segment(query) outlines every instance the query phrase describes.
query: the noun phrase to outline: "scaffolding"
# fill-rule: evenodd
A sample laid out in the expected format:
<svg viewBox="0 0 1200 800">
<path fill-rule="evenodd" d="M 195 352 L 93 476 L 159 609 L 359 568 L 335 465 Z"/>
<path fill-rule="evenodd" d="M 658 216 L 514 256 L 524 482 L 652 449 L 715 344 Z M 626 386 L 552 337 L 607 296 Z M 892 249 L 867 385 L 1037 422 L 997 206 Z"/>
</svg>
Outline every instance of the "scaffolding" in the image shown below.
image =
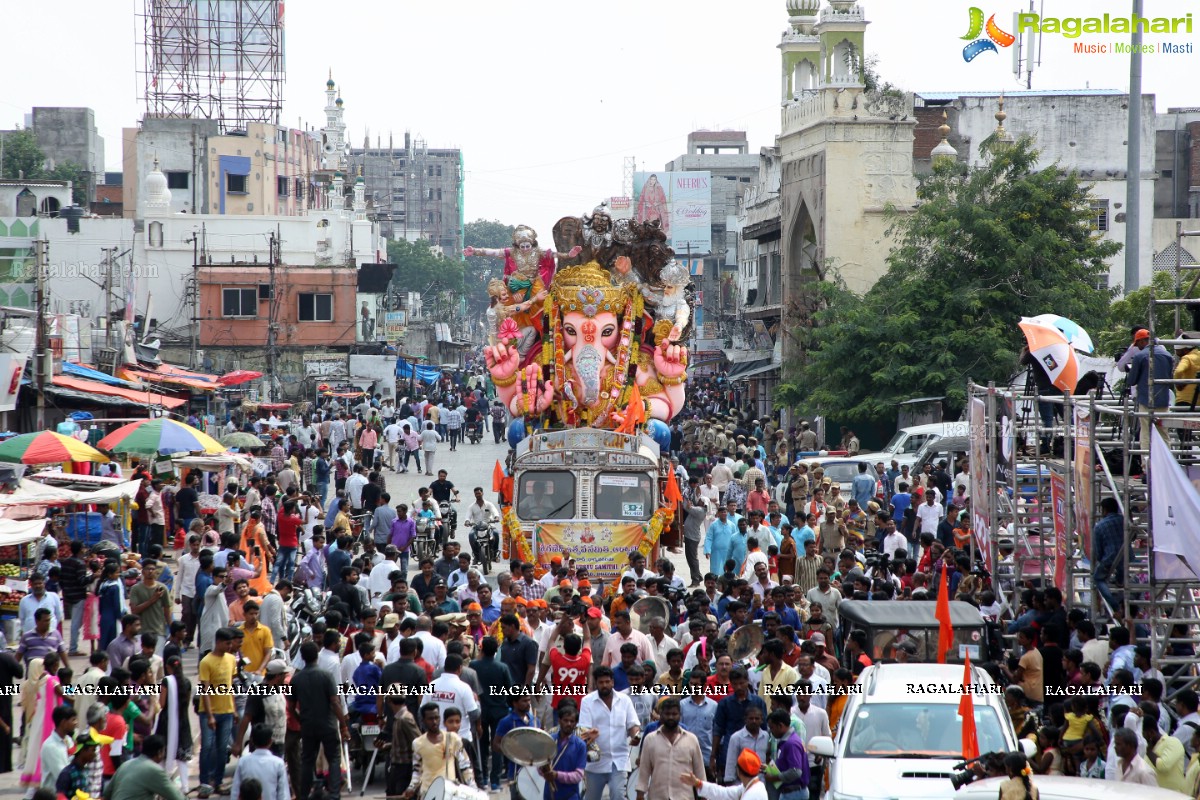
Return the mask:
<svg viewBox="0 0 1200 800">
<path fill-rule="evenodd" d="M 142 37 L 138 70 L 143 79 L 143 98 L 147 115 L 178 118 L 200 118 L 216 120 L 222 133 L 245 129 L 249 122 L 279 124 L 285 75 L 283 25 L 284 3 L 277 0 L 144 0 L 140 16 Z"/>
<path fill-rule="evenodd" d="M 1022 589 L 1059 586 L 1068 605 L 1087 609 L 1092 620 L 1124 625 L 1131 630 L 1133 643 L 1150 646 L 1152 663 L 1165 674 L 1168 697 L 1185 688 L 1197 688 L 1196 655 L 1200 648 L 1200 579 L 1182 559 L 1154 549 L 1154 515 L 1171 513 L 1169 509 L 1152 507 L 1154 477 L 1149 469 L 1149 451 L 1140 441 L 1143 422 L 1160 429 L 1170 454 L 1196 484 L 1200 475 L 1200 410 L 1194 403 L 1157 408 L 1139 406 L 1120 372 L 1115 387 L 1103 381 L 1085 395 L 1041 397 L 1034 381 L 1018 381 L 1006 388 L 968 384 L 968 398 L 984 410 L 973 419 L 971 439 L 983 438 L 982 447 L 973 448 L 972 473 L 982 467 L 988 499 L 977 507 L 976 539 L 1014 616 Z M 1157 297 L 1151 283 L 1148 315 L 1149 347 L 1185 349 L 1200 345 L 1200 332 L 1183 330 L 1182 311 L 1200 311 L 1200 298 L 1192 297 L 1200 281 L 1200 265 L 1180 263 L 1182 238 L 1200 235 L 1177 227 L 1173 297 Z M 1124 525 L 1123 555 L 1105 582 L 1113 602 L 1107 600 L 1095 581 L 1093 529 L 1105 498 L 1115 498 Z M 1154 374 L 1154 358 L 1149 358 L 1149 386 L 1175 390 L 1200 385 L 1200 378 Z M 1159 314 L 1174 310 L 1174 333 L 1163 337 L 1156 328 Z M 1182 276 L 1190 270 L 1196 275 L 1185 288 Z"/>
</svg>

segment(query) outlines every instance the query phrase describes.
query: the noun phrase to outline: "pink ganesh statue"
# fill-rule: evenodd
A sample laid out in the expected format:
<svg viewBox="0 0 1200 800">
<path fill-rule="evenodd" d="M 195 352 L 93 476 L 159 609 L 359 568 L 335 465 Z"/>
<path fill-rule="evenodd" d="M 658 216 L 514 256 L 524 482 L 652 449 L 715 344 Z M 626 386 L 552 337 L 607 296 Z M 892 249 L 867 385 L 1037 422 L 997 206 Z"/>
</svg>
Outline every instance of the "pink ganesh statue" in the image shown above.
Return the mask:
<svg viewBox="0 0 1200 800">
<path fill-rule="evenodd" d="M 635 284 L 615 282 L 611 273 L 595 262 L 560 269 L 552 280 L 546 304 L 551 348 L 542 347 L 543 361 L 520 368 L 520 353 L 506 340 L 485 349 L 485 357 L 500 399 L 515 417 L 547 415 L 552 426 L 586 426 L 609 429 L 617 427 L 624 419 L 634 382 L 646 406 L 646 417 L 669 422 L 684 406 L 687 357 L 687 349 L 664 338 L 656 345 L 646 341 L 638 327 L 643 317 L 643 298 Z"/>
</svg>

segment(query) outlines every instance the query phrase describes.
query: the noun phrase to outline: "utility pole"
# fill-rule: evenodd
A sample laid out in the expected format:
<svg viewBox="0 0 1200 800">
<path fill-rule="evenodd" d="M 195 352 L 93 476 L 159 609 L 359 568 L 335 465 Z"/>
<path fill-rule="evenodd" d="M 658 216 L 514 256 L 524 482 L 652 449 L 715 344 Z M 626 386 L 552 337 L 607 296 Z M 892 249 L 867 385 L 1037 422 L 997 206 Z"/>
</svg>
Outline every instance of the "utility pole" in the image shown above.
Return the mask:
<svg viewBox="0 0 1200 800">
<path fill-rule="evenodd" d="M 35 257 L 35 293 L 36 297 L 35 336 L 35 351 L 36 355 L 35 374 L 37 391 L 36 414 L 36 426 L 38 431 L 45 430 L 45 391 L 48 356 L 45 313 L 47 305 L 45 282 L 46 267 L 48 262 L 49 244 L 45 239 L 34 241 Z"/>
<path fill-rule="evenodd" d="M 268 318 L 266 363 L 268 379 L 268 398 L 271 403 L 276 401 L 276 318 L 277 310 L 276 269 L 279 264 L 280 242 L 278 228 L 277 232 L 270 234 L 269 283 Z"/>
<path fill-rule="evenodd" d="M 1127 144 L 1125 252 L 1124 291 L 1126 295 L 1140 287 L 1140 171 L 1142 104 L 1142 28 L 1140 23 L 1143 6 L 1142 0 L 1133 0 L 1132 14 L 1133 26 L 1131 41 Z"/>
<path fill-rule="evenodd" d="M 199 288 L 198 275 L 199 253 L 199 241 L 198 234 L 194 231 L 192 237 L 187 241 L 193 244 L 193 271 L 190 288 L 192 313 L 190 339 L 189 368 L 195 369 L 197 365 L 198 332 L 199 312 Z"/>
</svg>

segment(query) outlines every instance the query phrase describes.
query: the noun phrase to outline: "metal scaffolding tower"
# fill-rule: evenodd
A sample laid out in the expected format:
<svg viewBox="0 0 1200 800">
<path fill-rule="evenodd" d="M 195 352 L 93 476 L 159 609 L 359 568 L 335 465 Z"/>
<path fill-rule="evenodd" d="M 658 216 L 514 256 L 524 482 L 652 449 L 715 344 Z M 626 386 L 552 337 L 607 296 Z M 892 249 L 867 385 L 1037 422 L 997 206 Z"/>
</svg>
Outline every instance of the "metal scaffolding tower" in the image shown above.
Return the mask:
<svg viewBox="0 0 1200 800">
<path fill-rule="evenodd" d="M 222 132 L 244 129 L 249 122 L 279 123 L 284 77 L 283 3 L 276 0 L 143 0 L 141 13 L 141 44 L 138 70 L 142 78 L 146 115 L 217 120 Z"/>
</svg>

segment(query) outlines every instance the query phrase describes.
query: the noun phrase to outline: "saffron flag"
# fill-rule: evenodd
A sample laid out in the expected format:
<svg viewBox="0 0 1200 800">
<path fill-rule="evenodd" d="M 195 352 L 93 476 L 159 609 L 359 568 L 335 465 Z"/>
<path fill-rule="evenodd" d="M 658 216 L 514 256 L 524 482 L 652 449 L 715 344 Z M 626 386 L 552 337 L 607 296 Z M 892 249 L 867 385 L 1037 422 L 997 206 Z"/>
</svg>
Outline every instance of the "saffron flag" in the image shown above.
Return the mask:
<svg viewBox="0 0 1200 800">
<path fill-rule="evenodd" d="M 503 489 L 505 475 L 504 470 L 499 460 L 496 460 L 493 471 L 493 491 L 497 492 L 501 492 Z"/>
<path fill-rule="evenodd" d="M 664 498 L 667 502 L 670 509 L 674 512 L 677 508 L 682 497 L 678 483 L 675 470 L 671 468 L 664 491 Z"/>
<path fill-rule="evenodd" d="M 945 564 L 943 561 L 939 590 L 936 605 L 935 616 L 939 622 L 937 662 L 941 664 L 946 663 L 946 654 L 953 644 L 953 632 L 949 601 L 948 577 Z"/>
<path fill-rule="evenodd" d="M 979 750 L 978 739 L 974 716 L 973 696 L 971 691 L 972 681 L 971 663 L 968 654 L 965 659 L 962 692 L 959 705 L 958 713 L 961 719 L 962 731 L 962 759 L 967 760 L 975 759 L 980 755 Z"/>
<path fill-rule="evenodd" d="M 624 419 L 616 430 L 621 433 L 632 434 L 636 433 L 636 426 L 646 421 L 644 404 L 639 388 L 635 382 L 630 394 Z"/>
</svg>

